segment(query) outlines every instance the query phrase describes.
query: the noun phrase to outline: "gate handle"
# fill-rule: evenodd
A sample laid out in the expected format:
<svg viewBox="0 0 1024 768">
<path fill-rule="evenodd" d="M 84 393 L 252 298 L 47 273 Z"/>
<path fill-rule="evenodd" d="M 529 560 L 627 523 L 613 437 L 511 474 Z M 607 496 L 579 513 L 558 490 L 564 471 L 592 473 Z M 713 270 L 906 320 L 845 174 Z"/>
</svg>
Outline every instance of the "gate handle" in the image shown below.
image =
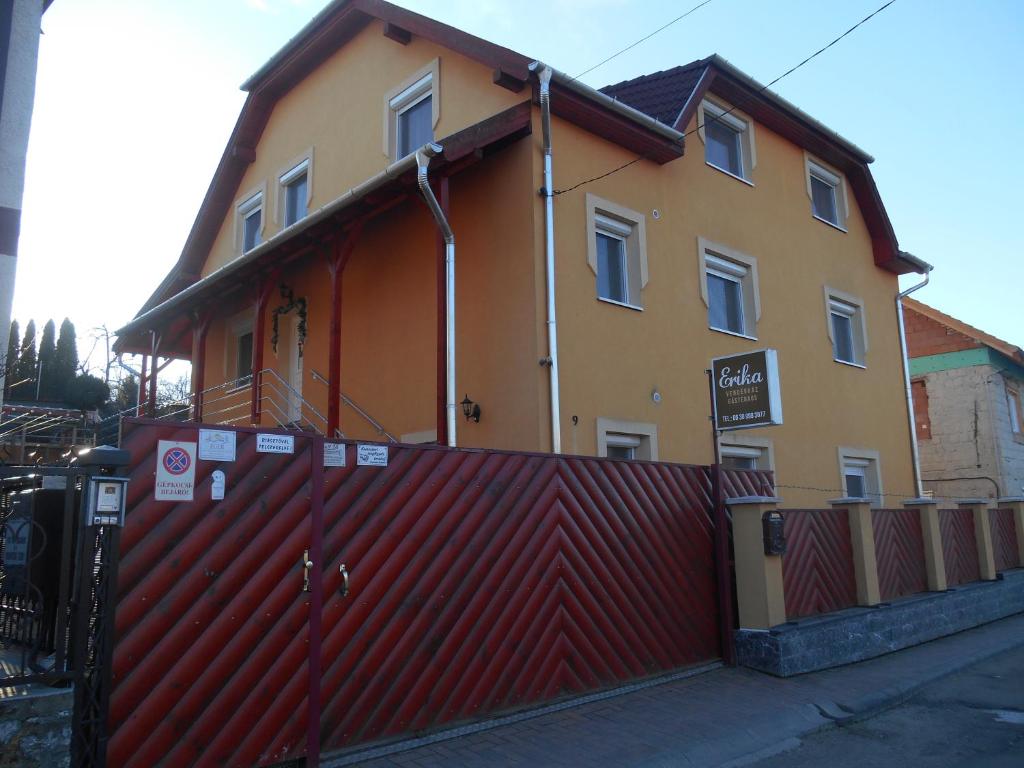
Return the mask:
<svg viewBox="0 0 1024 768">
<path fill-rule="evenodd" d="M 309 550 L 304 550 L 302 559 L 303 573 L 303 592 L 310 592 L 310 569 L 315 565 L 309 558 Z"/>
<path fill-rule="evenodd" d="M 341 596 L 346 598 L 349 594 L 349 574 L 345 564 L 341 563 L 339 570 L 342 578 Z"/>
</svg>

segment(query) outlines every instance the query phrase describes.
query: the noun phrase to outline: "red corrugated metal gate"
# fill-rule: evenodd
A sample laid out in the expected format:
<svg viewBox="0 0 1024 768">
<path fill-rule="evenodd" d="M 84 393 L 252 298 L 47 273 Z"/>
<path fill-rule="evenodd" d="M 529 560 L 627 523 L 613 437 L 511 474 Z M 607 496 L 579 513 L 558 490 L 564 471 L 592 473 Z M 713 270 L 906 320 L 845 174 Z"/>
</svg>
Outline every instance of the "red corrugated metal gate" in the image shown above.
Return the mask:
<svg viewBox="0 0 1024 768">
<path fill-rule="evenodd" d="M 618 684 L 715 658 L 720 654 L 707 468 L 432 447 L 387 446 L 387 467 L 356 466 L 356 445 L 346 444 L 346 466 L 320 469 L 323 439 L 297 433 L 292 454 L 258 453 L 255 429 L 238 429 L 235 462 L 197 461 L 194 502 L 155 502 L 154 481 L 158 440 L 196 441 L 197 425 L 131 420 L 124 423 L 122 443 L 134 456 L 119 579 L 109 759 L 112 766 L 267 765 L 303 756 L 309 730 L 324 751 L 427 729 Z M 764 476 L 730 472 L 726 496 L 763 493 Z M 302 559 L 319 534 L 324 554 L 311 570 L 311 592 L 304 592 Z M 218 468 L 228 477 L 223 501 L 211 501 L 211 473 Z M 350 592 L 342 596 L 342 562 L 350 574 Z M 310 644 L 322 646 L 311 676 Z"/>
</svg>

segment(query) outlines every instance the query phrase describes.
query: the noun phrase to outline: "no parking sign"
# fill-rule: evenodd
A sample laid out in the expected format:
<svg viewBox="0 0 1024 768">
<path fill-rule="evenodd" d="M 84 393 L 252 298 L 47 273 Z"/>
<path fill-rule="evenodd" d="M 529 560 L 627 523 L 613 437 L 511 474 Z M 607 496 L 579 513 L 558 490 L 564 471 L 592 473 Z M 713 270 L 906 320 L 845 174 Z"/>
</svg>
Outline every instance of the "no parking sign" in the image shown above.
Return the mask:
<svg viewBox="0 0 1024 768">
<path fill-rule="evenodd" d="M 155 501 L 192 501 L 195 478 L 195 464 L 197 443 L 193 442 L 180 442 L 160 440 L 158 444 L 155 489 Z"/>
</svg>

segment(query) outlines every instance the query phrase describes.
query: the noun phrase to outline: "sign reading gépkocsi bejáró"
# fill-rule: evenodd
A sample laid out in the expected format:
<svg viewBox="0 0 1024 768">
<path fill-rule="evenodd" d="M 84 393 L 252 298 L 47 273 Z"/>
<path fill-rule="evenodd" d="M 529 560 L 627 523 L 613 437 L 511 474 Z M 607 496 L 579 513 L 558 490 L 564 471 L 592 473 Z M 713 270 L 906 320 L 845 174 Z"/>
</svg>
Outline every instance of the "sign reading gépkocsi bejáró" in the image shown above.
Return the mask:
<svg viewBox="0 0 1024 768">
<path fill-rule="evenodd" d="M 715 425 L 717 430 L 729 430 L 783 424 L 783 419 L 776 350 L 766 349 L 747 353 L 715 358 L 711 360 L 716 421 Z"/>
</svg>

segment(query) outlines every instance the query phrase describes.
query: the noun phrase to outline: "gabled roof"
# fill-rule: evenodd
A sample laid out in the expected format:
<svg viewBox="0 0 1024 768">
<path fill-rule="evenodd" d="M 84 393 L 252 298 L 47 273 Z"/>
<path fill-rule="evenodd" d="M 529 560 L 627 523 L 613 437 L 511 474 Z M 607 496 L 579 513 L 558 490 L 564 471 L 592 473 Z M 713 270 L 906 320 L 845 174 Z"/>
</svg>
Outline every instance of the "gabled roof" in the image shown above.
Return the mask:
<svg viewBox="0 0 1024 768">
<path fill-rule="evenodd" d="M 983 331 L 910 297 L 905 297 L 903 301 L 905 307 L 944 326 L 953 331 L 969 338 L 981 345 L 989 348 L 1003 355 L 1018 364 L 1024 364 L 1024 352 L 1021 348 Z"/>
<path fill-rule="evenodd" d="M 670 126 L 675 125 L 685 105 L 708 67 L 708 58 L 684 65 L 638 77 L 600 88 L 600 91 L 641 111 Z"/>
</svg>

